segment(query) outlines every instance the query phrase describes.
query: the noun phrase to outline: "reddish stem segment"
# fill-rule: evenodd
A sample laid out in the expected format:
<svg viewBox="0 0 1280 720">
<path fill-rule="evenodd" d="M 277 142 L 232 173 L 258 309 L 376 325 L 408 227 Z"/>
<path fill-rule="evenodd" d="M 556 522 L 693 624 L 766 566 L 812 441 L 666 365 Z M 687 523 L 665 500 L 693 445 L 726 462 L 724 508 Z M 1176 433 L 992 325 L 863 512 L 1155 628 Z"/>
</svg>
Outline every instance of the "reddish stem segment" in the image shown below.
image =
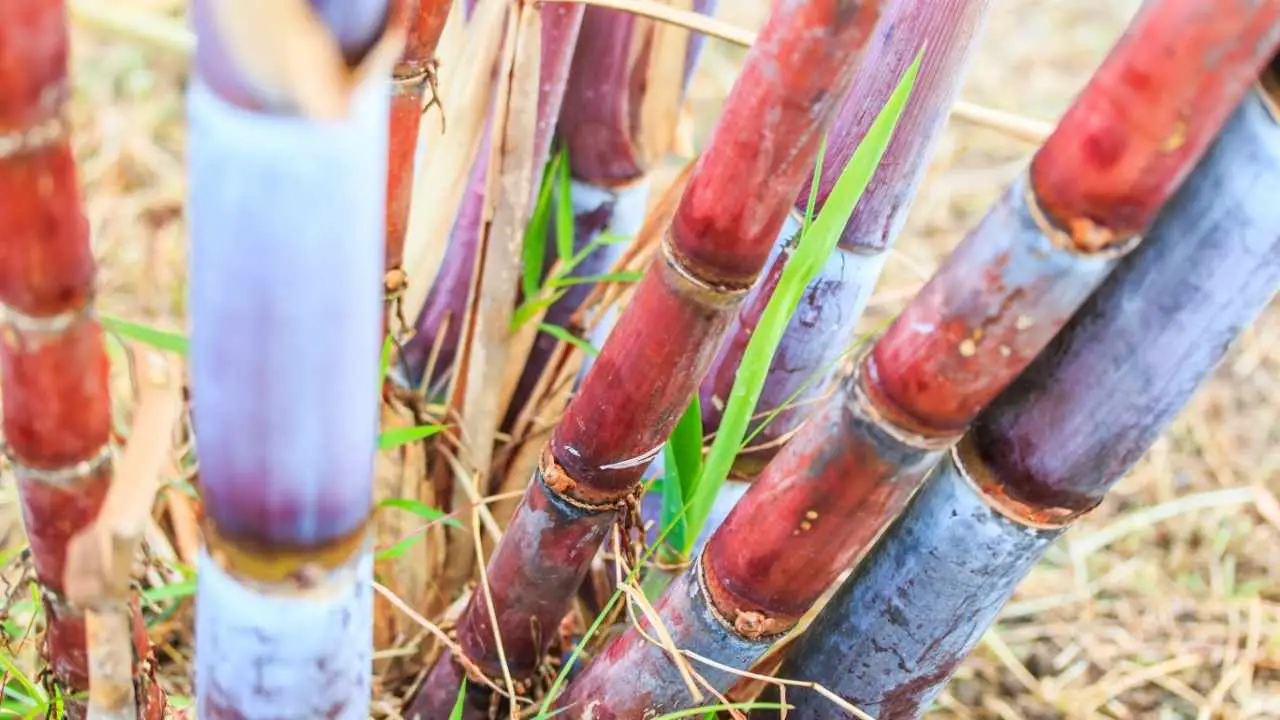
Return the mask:
<svg viewBox="0 0 1280 720">
<path fill-rule="evenodd" d="M 408 14 L 408 33 L 401 57 L 393 71 L 390 112 L 386 225 L 386 290 L 390 298 L 402 289 L 405 281 L 401 268 L 412 193 L 415 159 L 425 94 L 434 65 L 433 55 L 453 0 L 405 0 L 399 10 Z"/>
<path fill-rule="evenodd" d="M 1052 223 L 1065 231 L 1055 241 L 1088 250 L 1112 247 L 1144 231 L 1199 157 L 1280 43 L 1280 0 L 1223 2 L 1209 5 L 1193 0 L 1165 0 L 1147 3 L 1032 163 L 1030 175 L 1038 207 L 1045 209 Z M 1021 313 L 1020 270 L 1012 257 L 995 255 L 985 267 L 962 261 L 943 269 L 901 315 L 868 359 L 867 368 L 878 396 L 902 418 L 931 434 L 959 432 L 1003 387 L 1011 375 L 987 368 L 1018 370 L 1033 356 L 1019 351 L 1020 335 L 1044 335 L 1046 322 L 1062 323 L 1066 318 Z M 957 291 L 970 286 L 968 274 L 983 278 L 992 290 Z M 1090 224 L 1096 243 L 1080 235 L 1081 221 Z M 1107 163 L 1096 150 L 1104 146 L 1112 149 Z"/>
<path fill-rule="evenodd" d="M 761 654 L 771 640 L 788 631 L 845 569 L 855 563 L 901 510 L 940 455 L 987 404 L 1028 366 L 1115 266 L 1122 249 L 1086 255 L 1068 243 L 1040 214 L 1033 184 L 1024 178 L 1015 182 L 907 308 L 886 335 L 855 362 L 853 372 L 823 408 L 775 458 L 709 540 L 696 567 L 698 595 L 741 639 L 758 641 Z M 597 702 L 602 707 L 629 707 L 623 679 L 635 667 L 657 665 L 664 650 L 644 640 L 633 627 L 613 642 L 617 644 L 569 687 L 564 703 Z M 1170 24 L 1116 49 L 1110 62 L 1122 66 L 1127 53 L 1141 59 L 1152 48 L 1181 43 L 1184 28 Z M 1239 90 L 1222 102 L 1238 102 L 1275 47 L 1240 60 L 1230 73 L 1214 65 L 1216 75 Z M 667 683 L 665 693 L 654 697 L 655 708 L 687 707 L 691 699 L 682 684 Z M 1270 23 L 1279 2 L 1236 17 L 1241 33 L 1256 23 Z M 1087 104 L 1108 87 L 1106 74 L 1086 88 L 1077 102 Z M 1190 101 L 1171 77 L 1163 102 L 1178 104 Z M 694 625 L 686 625 L 681 639 L 703 645 Z M 1221 50 L 1210 43 L 1200 49 L 1209 58 Z M 1092 178 L 1082 174 L 1075 181 L 1086 186 Z M 1194 163 L 1199 156 L 1183 155 L 1183 163 Z M 1169 166 L 1169 171 L 1187 175 L 1185 168 Z M 1175 9 L 1181 0 L 1166 0 Z M 1152 145 L 1147 152 L 1164 153 Z"/>
<path fill-rule="evenodd" d="M 925 52 L 916 84 L 876 174 L 843 230 L 840 246 L 811 283 L 776 352 L 756 409 L 758 416 L 780 409 L 752 439 L 753 450 L 742 453 L 736 469 L 754 476 L 813 409 L 857 325 L 883 266 L 884 254 L 899 235 L 962 80 L 990 9 L 991 0 L 939 0 L 927 3 L 897 0 L 880 24 L 874 40 L 835 121 L 827 146 L 815 206 L 820 211 L 835 183 L 901 77 L 923 46 Z M 774 291 L 790 253 L 780 252 L 799 228 L 793 225 L 784 229 L 763 281 L 754 286 L 701 389 L 704 426 L 711 432 L 717 428 L 747 344 Z M 810 186 L 806 184 L 794 207 L 802 214 L 808 206 Z"/>
<path fill-rule="evenodd" d="M 1245 100 L 1211 150 L 1154 225 L 1149 242 L 1126 259 L 1036 362 L 980 417 L 954 458 L 948 459 L 796 645 L 782 675 L 816 681 L 878 717 L 913 718 L 928 707 L 1063 524 L 1095 505 L 1170 423 L 1237 336 L 1280 287 L 1280 210 L 1270 192 L 1280 181 L 1280 128 L 1256 95 Z M 796 708 L 787 715 L 805 720 L 829 717 L 830 702 L 814 693 L 798 689 L 787 697 Z"/>
<path fill-rule="evenodd" d="M 564 614 L 618 504 L 634 493 L 644 470 L 696 389 L 727 319 L 760 268 L 814 156 L 821 136 L 884 3 L 829 0 L 788 0 L 776 6 L 729 97 L 724 115 L 693 173 L 664 248 L 664 258 L 650 268 L 552 438 L 540 475 L 532 484 L 490 562 L 488 573 L 507 663 L 513 673 L 528 675 Z M 499 668 L 493 637 L 476 631 L 487 629 L 488 607 L 480 593 L 475 594 L 459 625 L 459 639 L 468 658 L 487 670 Z M 423 693 L 413 709 L 421 718 L 447 717 L 450 708 L 429 706 L 432 693 Z M 513 568 L 558 568 L 549 580 Z M 512 613 L 498 598 L 539 610 Z M 433 672 L 450 674 L 453 659 L 446 655 Z"/>
<path fill-rule="evenodd" d="M 46 613 L 45 658 L 68 701 L 68 718 L 83 718 L 87 712 L 85 697 L 90 682 L 83 613 L 63 600 L 67 542 L 95 521 L 112 481 L 110 458 L 111 411 L 102 330 L 91 309 L 95 267 L 80 199 L 66 107 L 69 98 L 67 21 L 62 0 L 0 0 L 0 228 L 0 302 L 4 307 L 0 349 L 0 387 L 3 397 L 3 430 L 20 495 L 22 512 Z M 136 694 L 142 718 L 161 718 L 165 707 L 164 696 L 150 675 L 147 636 L 136 603 L 133 608 Z"/>
<path fill-rule="evenodd" d="M 1083 250 L 1101 247 L 1117 237 L 1143 232 L 1165 200 L 1175 191 L 1242 95 L 1242 87 L 1253 81 L 1280 39 L 1280 3 L 1266 0 L 1223 0 L 1207 3 L 1196 0 L 1169 0 L 1145 3 L 1116 49 L 1095 74 L 1096 92 L 1072 106 L 1062 120 L 1062 130 L 1049 139 L 1033 161 L 1030 173 L 1046 212 Z M 1147 37 L 1172 38 L 1168 43 L 1150 43 Z M 1241 73 L 1245 67 L 1256 68 L 1251 75 Z"/>
</svg>

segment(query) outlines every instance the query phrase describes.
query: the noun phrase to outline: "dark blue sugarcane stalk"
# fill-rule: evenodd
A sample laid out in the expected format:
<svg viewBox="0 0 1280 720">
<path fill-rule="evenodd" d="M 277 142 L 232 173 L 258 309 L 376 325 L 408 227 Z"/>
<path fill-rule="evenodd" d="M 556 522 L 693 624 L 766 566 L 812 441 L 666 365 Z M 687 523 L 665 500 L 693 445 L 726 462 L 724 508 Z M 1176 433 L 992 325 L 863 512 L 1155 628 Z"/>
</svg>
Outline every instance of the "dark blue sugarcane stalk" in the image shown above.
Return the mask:
<svg viewBox="0 0 1280 720">
<path fill-rule="evenodd" d="M 992 0 L 897 0 L 881 22 L 868 56 L 875 59 L 861 67 L 833 126 L 815 203 L 821 210 L 838 177 L 920 47 L 926 47 L 917 84 L 873 184 L 865 192 L 843 232 L 839 246 L 809 288 L 775 355 L 755 413 L 762 418 L 752 428 L 763 426 L 740 457 L 737 470 L 749 476 L 758 473 L 803 420 L 809 416 L 852 337 L 878 279 L 888 253 L 900 233 L 969 66 L 973 52 L 984 31 Z M 704 428 L 715 431 L 735 380 L 745 347 L 761 318 L 790 254 L 789 246 L 799 225 L 785 227 L 763 278 L 751 291 L 701 389 Z M 809 203 L 808 185 L 796 200 L 796 211 L 802 213 Z"/>
<path fill-rule="evenodd" d="M 339 92 L 347 109 L 335 117 L 310 117 L 280 88 L 263 88 L 255 80 L 253 55 L 224 36 L 227 6 L 200 0 L 194 6 L 198 41 L 195 73 L 188 92 L 191 248 L 192 395 L 206 522 L 199 572 L 196 619 L 197 711 L 201 718 L 366 718 L 371 691 L 372 558 L 368 532 L 378 420 L 390 66 L 364 68 L 366 80 Z M 388 0 L 313 3 L 354 69 L 381 40 L 387 20 Z"/>
<path fill-rule="evenodd" d="M 897 719 L 918 717 L 951 677 L 1047 546 L 1076 518 L 1093 508 L 1163 432 L 1244 328 L 1265 307 L 1280 285 L 1280 209 L 1273 192 L 1280 184 L 1280 127 L 1258 92 L 1240 106 L 1218 140 L 1151 230 L 1148 242 L 1127 258 L 1039 359 L 977 421 L 972 430 L 796 644 L 780 675 L 820 683 L 876 717 Z M 831 718 L 832 704 L 811 690 L 788 689 L 789 719 Z"/>
</svg>

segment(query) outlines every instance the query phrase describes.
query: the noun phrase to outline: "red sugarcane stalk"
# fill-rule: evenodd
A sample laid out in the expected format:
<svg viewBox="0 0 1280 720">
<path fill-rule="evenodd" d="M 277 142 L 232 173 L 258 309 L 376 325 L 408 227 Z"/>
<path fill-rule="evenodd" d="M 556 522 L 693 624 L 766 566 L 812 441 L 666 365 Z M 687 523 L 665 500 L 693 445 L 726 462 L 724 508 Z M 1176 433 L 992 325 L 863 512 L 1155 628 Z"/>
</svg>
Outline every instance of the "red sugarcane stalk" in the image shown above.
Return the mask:
<svg viewBox="0 0 1280 720">
<path fill-rule="evenodd" d="M 727 320 L 763 265 L 775 236 L 816 153 L 819 142 L 883 4 L 826 0 L 794 0 L 778 4 L 748 57 L 707 150 L 698 161 L 666 238 L 662 260 L 649 269 L 551 440 L 540 468 L 488 565 L 489 591 L 476 590 L 458 625 L 459 641 L 468 663 L 494 678 L 503 676 L 494 630 L 500 633 L 507 669 L 521 681 L 531 676 L 617 512 L 638 493 L 641 474 L 668 435 L 699 382 Z M 457 694 L 461 671 L 458 660 L 447 654 L 436 664 L 408 717 L 446 718 Z M 488 711 L 490 697 L 487 686 L 472 684 L 467 713 L 477 717 Z M 499 625 L 495 629 L 489 621 L 488 597 Z"/>
<path fill-rule="evenodd" d="M 436 64 L 434 53 L 452 4 L 452 0 L 402 0 L 396 9 L 406 15 L 408 32 L 403 52 L 392 72 L 389 136 L 386 224 L 386 274 L 384 282 L 388 302 L 394 302 L 403 290 L 407 281 L 402 268 L 403 252 L 411 202 L 416 152 L 426 90 L 432 83 Z"/>
<path fill-rule="evenodd" d="M 90 684 L 84 612 L 64 599 L 67 541 L 95 522 L 112 480 L 110 443 L 112 419 L 102 330 L 93 312 L 95 266 L 78 190 L 75 162 L 69 139 L 68 29 L 62 0 L 0 0 L 0 228 L 0 301 L 3 305 L 3 340 L 0 344 L 0 386 L 3 390 L 3 424 L 7 453 L 17 480 L 24 522 L 45 611 L 46 627 L 43 653 L 67 702 L 68 718 L 86 717 L 85 694 Z M 142 718 L 162 718 L 166 699 L 154 679 L 145 629 L 135 599 L 132 616 L 135 692 Z"/>
<path fill-rule="evenodd" d="M 765 417 L 780 409 L 753 438 L 752 449 L 742 453 L 736 469 L 749 475 L 757 474 L 810 413 L 847 348 L 842 339 L 851 338 L 879 276 L 887 253 L 901 230 L 968 67 L 975 47 L 984 30 L 992 0 L 941 0 L 926 3 L 913 0 L 896 0 L 879 26 L 866 63 L 860 69 L 832 129 L 814 208 L 820 211 L 844 167 L 922 45 L 926 48 L 916 85 L 872 184 L 867 188 L 843 232 L 839 247 L 810 285 L 775 354 L 755 414 Z M 790 254 L 785 249 L 800 226 L 793 224 L 784 230 L 764 280 L 754 287 L 701 389 L 704 426 L 708 432 L 715 430 L 734 383 L 744 350 L 770 298 Z M 796 200 L 796 212 L 802 214 L 808 206 L 810 187 L 806 186 Z"/>
<path fill-rule="evenodd" d="M 1280 183 L 1280 127 L 1259 92 L 1245 100 L 1210 151 L 1152 228 L 1150 241 L 1127 258 L 1034 364 L 977 420 L 967 436 L 792 649 L 781 675 L 818 682 L 878 718 L 914 718 L 929 706 L 1042 553 L 1076 518 L 1093 508 L 1162 433 L 1236 338 L 1280 287 L 1280 210 L 1271 191 Z M 831 717 L 830 701 L 802 688 L 788 690 L 789 717 L 806 720 Z M 775 718 L 777 713 L 761 712 L 752 717 Z"/>
<path fill-rule="evenodd" d="M 1111 246 L 1085 252 L 1065 230 L 1079 221 L 1043 215 L 1035 175 L 1015 182 L 877 343 L 857 359 L 835 393 L 772 461 L 709 540 L 698 562 L 664 593 L 656 608 L 678 645 L 744 670 L 802 617 L 843 572 L 861 558 L 972 419 L 1036 357 L 1134 243 L 1179 183 L 1154 183 L 1142 198 L 1147 214 L 1130 216 L 1123 232 L 1111 233 Z M 1044 170 L 1064 164 L 1078 167 L 1074 182 L 1091 187 L 1096 171 L 1057 139 L 1062 135 L 1079 137 L 1080 118 L 1128 142 L 1122 160 L 1179 180 L 1185 177 L 1279 43 L 1280 2 L 1219 4 L 1212 23 L 1205 23 L 1200 2 L 1164 0 L 1147 4 L 1033 162 Z M 593 704 L 598 717 L 630 718 L 645 709 L 670 710 L 692 702 L 666 654 L 631 627 L 569 687 L 564 706 Z M 1137 117 L 1133 102 L 1168 120 L 1164 134 Z M 651 677 L 644 693 L 624 692 L 623 676 Z M 717 669 L 703 675 L 724 691 L 737 677 Z M 1182 143 L 1175 154 L 1169 153 L 1168 133 L 1177 131 Z M 1125 95 L 1115 78 L 1131 88 Z M 1055 198 L 1070 190 L 1058 185 Z"/>
</svg>

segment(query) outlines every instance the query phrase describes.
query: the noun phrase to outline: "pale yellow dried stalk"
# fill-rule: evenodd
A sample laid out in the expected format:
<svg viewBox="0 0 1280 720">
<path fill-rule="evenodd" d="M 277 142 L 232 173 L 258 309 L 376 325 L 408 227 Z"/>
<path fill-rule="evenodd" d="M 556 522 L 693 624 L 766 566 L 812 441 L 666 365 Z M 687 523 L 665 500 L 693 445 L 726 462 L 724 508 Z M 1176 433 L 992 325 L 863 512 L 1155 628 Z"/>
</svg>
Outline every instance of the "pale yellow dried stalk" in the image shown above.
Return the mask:
<svg viewBox="0 0 1280 720">
<path fill-rule="evenodd" d="M 455 2 L 437 49 L 441 62 L 438 96 L 440 105 L 447 109 L 447 123 L 425 121 L 421 125 L 418 142 L 422 149 L 415 178 L 404 249 L 404 267 L 409 279 L 403 297 L 408 325 L 415 325 L 424 304 L 445 249 L 466 189 L 466 180 L 482 139 L 486 117 L 492 102 L 511 0 L 478 0 L 469 21 L 465 16 L 462 1 Z"/>
<path fill-rule="evenodd" d="M 174 434 L 183 413 L 180 370 L 163 355 L 142 345 L 135 345 L 132 352 L 138 363 L 138 405 L 126 451 L 117 466 L 113 481 L 96 520 L 69 540 L 63 581 L 67 600 L 84 609 L 89 657 L 90 688 L 88 702 L 90 717 L 96 720 L 121 720 L 137 716 L 132 671 L 134 661 L 130 601 L 133 560 L 147 530 L 164 469 L 169 466 Z"/>
<path fill-rule="evenodd" d="M 675 144 L 676 129 L 681 117 L 682 83 L 678 79 L 683 77 L 691 34 L 688 28 L 678 24 L 652 21 L 638 24 L 649 26 L 644 30 L 649 36 L 649 61 L 645 70 L 645 90 L 640 109 L 640 132 L 635 140 L 639 157 L 648 165 L 669 152 Z M 692 14 L 693 0 L 667 0 L 666 5 L 674 10 Z"/>
<path fill-rule="evenodd" d="M 460 408 L 464 458 L 472 473 L 455 473 L 454 503 L 468 496 L 466 484 L 477 478 L 482 485 L 487 484 L 503 404 L 495 389 L 500 387 L 510 349 L 511 325 L 521 273 L 521 248 L 532 201 L 541 52 L 541 13 L 531 2 L 511 6 L 497 102 L 494 109 L 492 149 L 485 198 L 488 223 L 484 223 L 467 315 L 470 327 L 465 326 L 454 381 L 464 383 L 451 394 L 462 397 Z M 445 574 L 446 587 L 460 586 L 470 576 L 473 547 L 460 537 L 451 544 Z"/>
</svg>

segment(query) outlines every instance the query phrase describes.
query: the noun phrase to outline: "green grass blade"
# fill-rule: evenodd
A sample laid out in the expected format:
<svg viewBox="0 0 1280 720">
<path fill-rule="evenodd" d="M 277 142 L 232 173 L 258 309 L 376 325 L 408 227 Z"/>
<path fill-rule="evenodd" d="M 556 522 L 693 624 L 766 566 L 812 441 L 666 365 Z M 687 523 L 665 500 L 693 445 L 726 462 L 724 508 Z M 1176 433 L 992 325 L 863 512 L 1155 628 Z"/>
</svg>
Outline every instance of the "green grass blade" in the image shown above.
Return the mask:
<svg viewBox="0 0 1280 720">
<path fill-rule="evenodd" d="M 622 272 L 603 273 L 593 275 L 556 278 L 550 282 L 549 286 L 556 289 L 585 284 L 612 283 L 632 283 L 637 282 L 643 278 L 643 272 L 624 271 Z"/>
<path fill-rule="evenodd" d="M 525 298 L 531 298 L 539 294 L 541 276 L 545 262 L 547 241 L 553 202 L 553 192 L 559 168 L 564 162 L 564 154 L 562 150 L 553 156 L 545 173 L 526 231 L 522 246 L 522 290 Z"/>
<path fill-rule="evenodd" d="M 778 285 L 749 341 L 715 439 L 693 493 L 687 518 L 686 552 L 691 549 L 691 537 L 696 537 L 708 518 L 718 492 L 740 450 L 773 357 L 789 322 L 805 291 L 835 247 L 843 229 L 880 163 L 913 88 L 923 53 L 921 49 L 845 167 L 821 210 L 803 233 L 784 269 Z"/>
<path fill-rule="evenodd" d="M 108 316 L 99 316 L 100 322 L 104 329 L 108 331 L 153 347 L 157 349 L 185 356 L 189 351 L 189 340 L 181 334 L 161 330 L 130 321 Z"/>
<path fill-rule="evenodd" d="M 555 196 L 556 200 L 556 212 L 555 216 L 556 226 L 557 257 L 562 260 L 566 260 L 572 256 L 575 236 L 575 227 L 572 203 L 569 165 L 566 159 L 560 163 Z"/>
<path fill-rule="evenodd" d="M 518 330 L 539 312 L 549 307 L 565 294 L 565 291 L 561 290 L 548 295 L 533 297 L 525 301 L 514 311 L 510 327 L 512 333 Z"/>
<path fill-rule="evenodd" d="M 405 511 L 431 522 L 440 521 L 460 529 L 464 527 L 459 520 L 448 517 L 446 513 L 418 501 L 407 498 L 385 498 L 377 503 L 377 509 L 397 509 Z"/>
<path fill-rule="evenodd" d="M 442 424 L 425 425 L 394 428 L 381 432 L 378 437 L 378 450 L 383 451 L 392 449 L 428 438 L 444 430 L 446 426 Z"/>
<path fill-rule="evenodd" d="M 162 601 L 180 599 L 190 597 L 195 594 L 197 584 L 195 580 L 184 580 L 146 589 L 141 592 L 141 599 L 151 603 L 157 603 Z"/>
<path fill-rule="evenodd" d="M 566 329 L 557 325 L 544 323 L 540 323 L 538 327 L 540 331 L 552 336 L 579 349 L 588 355 L 595 356 L 599 355 L 599 350 L 588 341 L 572 334 Z"/>
<path fill-rule="evenodd" d="M 450 714 L 450 720 L 462 720 L 465 704 L 464 706 L 467 689 L 467 678 L 463 677 L 461 683 L 455 704 Z"/>
<path fill-rule="evenodd" d="M 390 369 L 391 361 L 396 344 L 394 339 L 389 333 L 384 339 L 380 358 L 379 373 L 379 387 L 385 382 Z"/>
<path fill-rule="evenodd" d="M 703 431 L 699 399 L 697 394 L 678 422 L 667 442 L 664 455 L 665 475 L 662 487 L 661 526 L 670 528 L 669 546 L 683 557 L 686 541 L 685 506 L 702 468 L 702 447 Z"/>
</svg>

